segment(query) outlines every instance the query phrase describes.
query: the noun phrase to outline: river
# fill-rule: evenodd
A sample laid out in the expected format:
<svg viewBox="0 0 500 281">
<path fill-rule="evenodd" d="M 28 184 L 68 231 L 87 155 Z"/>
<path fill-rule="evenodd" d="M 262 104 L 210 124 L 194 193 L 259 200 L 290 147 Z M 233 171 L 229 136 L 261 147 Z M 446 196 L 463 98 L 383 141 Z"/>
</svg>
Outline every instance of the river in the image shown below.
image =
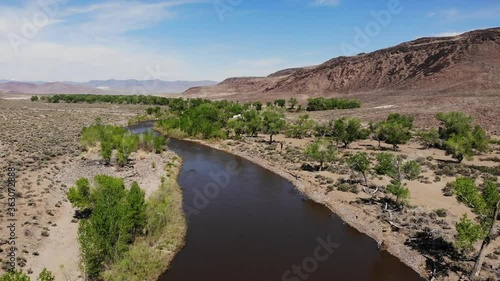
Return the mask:
<svg viewBox="0 0 500 281">
<path fill-rule="evenodd" d="M 336 280 L 409 281 L 423 280 L 418 274 L 391 255 L 384 251 L 380 252 L 375 241 L 344 223 L 326 207 L 309 200 L 297 192 L 293 185 L 281 177 L 245 159 L 195 143 L 170 139 L 169 148 L 183 158 L 183 164 L 179 178 L 179 183 L 183 191 L 184 205 L 189 222 L 186 246 L 176 257 L 170 269 L 160 277 L 159 281 L 177 281 L 206 280 L 229 281 L 292 281 L 307 280 L 311 281 Z M 147 125 L 132 127 L 133 132 L 142 132 Z"/>
</svg>

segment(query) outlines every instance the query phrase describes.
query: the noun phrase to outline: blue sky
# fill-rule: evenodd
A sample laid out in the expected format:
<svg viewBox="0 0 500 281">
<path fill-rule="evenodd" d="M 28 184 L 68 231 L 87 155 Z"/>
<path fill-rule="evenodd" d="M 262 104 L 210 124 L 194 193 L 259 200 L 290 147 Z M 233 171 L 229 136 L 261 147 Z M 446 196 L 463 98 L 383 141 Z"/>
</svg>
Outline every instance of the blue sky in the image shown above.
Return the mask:
<svg viewBox="0 0 500 281">
<path fill-rule="evenodd" d="M 0 6 L 0 79 L 62 81 L 68 80 L 83 81 L 94 79 L 146 79 L 157 78 L 165 80 L 221 80 L 234 76 L 261 76 L 285 68 L 318 64 L 337 56 L 368 52 L 425 36 L 448 36 L 475 29 L 500 26 L 500 1 L 430 0 L 198 0 L 155 0 L 139 1 L 95 0 L 28 0 L 23 1 L 3 0 Z"/>
</svg>

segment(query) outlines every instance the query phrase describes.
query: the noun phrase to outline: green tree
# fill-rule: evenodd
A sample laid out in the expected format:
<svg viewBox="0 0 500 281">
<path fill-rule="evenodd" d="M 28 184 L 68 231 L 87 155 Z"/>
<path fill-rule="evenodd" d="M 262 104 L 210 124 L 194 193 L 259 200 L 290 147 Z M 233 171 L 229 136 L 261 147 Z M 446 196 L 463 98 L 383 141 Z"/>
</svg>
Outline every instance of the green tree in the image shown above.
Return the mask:
<svg viewBox="0 0 500 281">
<path fill-rule="evenodd" d="M 411 138 L 411 134 L 409 128 L 405 127 L 403 124 L 395 122 L 383 122 L 381 125 L 380 132 L 383 136 L 383 140 L 388 144 L 392 144 L 394 152 L 395 150 L 396 152 L 400 144 L 404 144 L 408 142 Z"/>
<path fill-rule="evenodd" d="M 456 159 L 457 159 L 458 163 L 462 163 L 463 159 L 472 160 L 474 153 L 473 149 L 474 141 L 470 133 L 462 135 L 452 135 L 444 144 L 446 154 L 451 156 Z"/>
<path fill-rule="evenodd" d="M 246 129 L 246 133 L 251 136 L 257 136 L 259 131 L 262 129 L 262 118 L 258 111 L 254 110 L 247 110 L 249 111 L 245 111 L 242 115 L 243 121 L 245 123 Z"/>
<path fill-rule="evenodd" d="M 439 132 L 437 129 L 433 128 L 429 130 L 427 130 L 421 131 L 419 134 L 422 144 L 425 148 L 429 148 L 433 147 L 436 148 L 440 147 L 440 137 Z"/>
<path fill-rule="evenodd" d="M 376 173 L 387 175 L 391 178 L 391 182 L 387 187 L 387 191 L 395 196 L 396 196 L 396 202 L 406 204 L 410 196 L 410 192 L 403 180 L 414 180 L 421 174 L 421 167 L 417 162 L 412 160 L 406 162 L 402 157 L 387 153 L 382 153 L 377 156 L 378 163 L 375 168 Z"/>
<path fill-rule="evenodd" d="M 447 154 L 450 155 L 460 163 L 465 159 L 470 160 L 476 152 L 485 152 L 488 148 L 489 141 L 484 129 L 477 125 L 473 127 L 474 119 L 465 113 L 459 112 L 450 112 L 446 113 L 437 113 L 436 118 L 441 122 L 441 126 L 439 129 L 440 138 L 444 141 L 444 148 Z"/>
<path fill-rule="evenodd" d="M 343 117 L 343 118 L 338 119 L 334 122 L 333 127 L 332 135 L 334 139 L 338 142 L 343 142 L 344 148 L 348 148 L 349 144 L 355 141 L 364 139 L 368 136 L 368 131 L 362 128 L 360 119 L 356 118 L 347 118 Z"/>
<path fill-rule="evenodd" d="M 484 232 L 481 225 L 475 223 L 471 220 L 464 214 L 456 225 L 457 234 L 456 241 L 456 246 L 461 249 L 469 250 L 473 250 L 475 243 L 484 237 Z"/>
<path fill-rule="evenodd" d="M 125 188 L 123 179 L 116 178 L 104 175 L 99 175 L 94 178 L 94 186 L 90 191 L 90 196 L 93 202 L 90 217 L 81 220 L 79 225 L 78 234 L 78 239 L 80 246 L 81 258 L 85 274 L 87 278 L 92 280 L 98 278 L 105 267 L 120 257 L 128 249 L 128 245 L 134 240 L 135 236 L 141 233 L 146 223 L 145 212 L 146 208 L 145 204 L 144 193 L 139 187 L 137 183 L 133 183 L 129 191 Z M 75 207 L 77 201 L 71 198 L 69 193 L 68 197 Z M 79 182 L 86 182 L 83 178 Z"/>
<path fill-rule="evenodd" d="M 100 144 L 101 148 L 100 153 L 103 159 L 106 163 L 107 164 L 109 164 L 111 160 L 113 149 L 113 144 L 112 142 L 107 140 L 103 140 Z"/>
<path fill-rule="evenodd" d="M 277 99 L 274 101 L 274 105 L 277 106 L 281 107 L 281 108 L 285 107 L 286 101 L 285 99 Z"/>
<path fill-rule="evenodd" d="M 237 118 L 233 119 L 230 119 L 227 124 L 227 128 L 232 131 L 234 135 L 236 138 L 240 138 L 241 135 L 245 133 L 245 124 L 242 118 Z"/>
<path fill-rule="evenodd" d="M 463 203 L 470 207 L 479 217 L 479 226 L 468 220 L 465 216 L 457 226 L 457 245 L 459 248 L 472 249 L 474 243 L 479 240 L 483 239 L 480 250 L 471 274 L 472 277 L 477 277 L 482 267 L 486 255 L 487 249 L 492 239 L 495 239 L 495 234 L 496 224 L 500 208 L 500 193 L 496 184 L 490 181 L 485 182 L 481 193 L 474 180 L 470 178 L 456 178 L 458 179 L 451 183 L 453 190 L 457 197 L 458 201 Z"/>
<path fill-rule="evenodd" d="M 307 114 L 301 114 L 303 115 L 299 115 L 297 119 L 288 124 L 288 128 L 286 134 L 290 137 L 297 138 L 301 139 L 306 136 L 309 135 L 310 131 L 314 128 L 315 124 L 314 120 L 310 119 L 310 116 Z"/>
<path fill-rule="evenodd" d="M 119 164 L 122 166 L 126 165 L 128 162 L 129 157 L 132 152 L 137 150 L 138 143 L 138 139 L 137 136 L 131 135 L 125 135 L 120 138 L 117 145 L 117 156 Z"/>
<path fill-rule="evenodd" d="M 367 174 L 369 170 L 370 166 L 370 160 L 367 154 L 363 152 L 361 152 L 355 154 L 348 158 L 347 157 L 347 162 L 350 168 L 354 171 L 359 173 L 363 176 L 365 184 L 365 186 L 368 186 L 368 183 Z"/>
<path fill-rule="evenodd" d="M 68 199 L 72 205 L 74 207 L 82 209 L 91 209 L 93 206 L 93 201 L 91 195 L 90 188 L 90 184 L 87 178 L 80 178 L 76 183 L 74 187 L 70 188 L 67 194 Z"/>
<path fill-rule="evenodd" d="M 411 130 L 413 127 L 413 116 L 406 115 L 402 115 L 397 113 L 391 113 L 387 118 L 387 120 L 380 123 L 374 128 L 371 130 L 375 129 L 376 137 L 379 141 L 383 141 L 393 146 L 393 150 L 396 151 L 399 145 L 407 143 L 411 138 Z"/>
<path fill-rule="evenodd" d="M 472 125 L 471 125 L 474 120 L 472 117 L 462 112 L 449 112 L 445 113 L 438 113 L 435 118 L 441 122 L 441 126 L 439 129 L 439 133 L 442 140 L 447 140 L 453 135 L 462 135 L 467 133 L 471 131 Z"/>
<path fill-rule="evenodd" d="M 283 130 L 286 124 L 285 120 L 284 119 L 285 115 L 276 111 L 268 111 L 270 110 L 263 112 L 262 117 L 263 122 L 262 125 L 263 132 L 270 135 L 269 143 L 273 143 L 272 142 L 273 135 L 278 134 Z"/>
<path fill-rule="evenodd" d="M 306 147 L 305 154 L 312 159 L 320 163 L 319 170 L 321 171 L 325 162 L 335 161 L 336 157 L 336 150 L 334 146 L 328 141 L 323 139 L 316 139 L 316 141 L 310 144 Z"/>
<path fill-rule="evenodd" d="M 290 110 L 291 109 L 293 110 L 298 103 L 298 102 L 297 98 L 291 97 L 288 102 L 290 106 Z"/>
<path fill-rule="evenodd" d="M 257 111 L 261 111 L 262 110 L 262 106 L 263 106 L 262 102 L 258 101 L 257 101 L 253 103 L 253 105 Z"/>
<path fill-rule="evenodd" d="M 38 96 L 32 96 L 31 98 L 31 102 L 35 102 L 39 100 Z"/>
</svg>

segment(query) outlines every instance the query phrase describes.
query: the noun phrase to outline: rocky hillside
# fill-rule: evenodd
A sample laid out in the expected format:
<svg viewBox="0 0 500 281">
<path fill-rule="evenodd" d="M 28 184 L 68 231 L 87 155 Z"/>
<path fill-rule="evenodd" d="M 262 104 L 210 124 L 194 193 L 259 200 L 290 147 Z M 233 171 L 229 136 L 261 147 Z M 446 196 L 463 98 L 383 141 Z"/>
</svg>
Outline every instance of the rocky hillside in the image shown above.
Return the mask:
<svg viewBox="0 0 500 281">
<path fill-rule="evenodd" d="M 406 92 L 439 93 L 465 92 L 474 93 L 484 90 L 500 89 L 500 27 L 469 32 L 453 37 L 442 37 L 422 38 L 370 53 L 349 57 L 337 57 L 317 66 L 302 68 L 296 68 L 279 71 L 266 77 L 238 78 L 230 78 L 215 86 L 192 88 L 183 93 L 188 96 L 199 96 L 216 98 L 233 96 L 238 99 L 247 99 L 294 95 L 300 97 L 306 97 L 315 95 L 330 96 L 374 92 L 398 92 L 402 90 Z"/>
</svg>

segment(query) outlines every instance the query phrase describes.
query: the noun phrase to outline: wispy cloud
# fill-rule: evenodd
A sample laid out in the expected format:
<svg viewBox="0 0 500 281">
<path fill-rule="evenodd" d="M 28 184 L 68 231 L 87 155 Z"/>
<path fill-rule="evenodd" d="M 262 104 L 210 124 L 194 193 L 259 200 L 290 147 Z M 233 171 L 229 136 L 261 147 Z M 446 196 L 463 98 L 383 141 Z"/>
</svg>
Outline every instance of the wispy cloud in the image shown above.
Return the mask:
<svg viewBox="0 0 500 281">
<path fill-rule="evenodd" d="M 145 3 L 137 1 L 111 1 L 84 6 L 70 7 L 61 14 L 63 18 L 79 17 L 80 19 L 76 24 L 79 30 L 87 34 L 92 34 L 96 36 L 104 36 L 124 34 L 129 31 L 139 30 L 151 27 L 165 20 L 175 18 L 176 15 L 172 9 L 175 7 L 191 4 L 208 2 L 208 0 L 179 0 L 175 1 L 166 1 L 155 3 Z"/>
<path fill-rule="evenodd" d="M 495 5 L 497 6 L 493 6 L 485 8 L 481 8 L 473 10 L 464 11 L 456 8 L 447 9 L 436 13 L 436 15 L 448 21 L 455 22 L 453 21 L 475 20 L 494 19 L 498 19 L 498 14 L 500 14 L 500 5 Z"/>
</svg>

